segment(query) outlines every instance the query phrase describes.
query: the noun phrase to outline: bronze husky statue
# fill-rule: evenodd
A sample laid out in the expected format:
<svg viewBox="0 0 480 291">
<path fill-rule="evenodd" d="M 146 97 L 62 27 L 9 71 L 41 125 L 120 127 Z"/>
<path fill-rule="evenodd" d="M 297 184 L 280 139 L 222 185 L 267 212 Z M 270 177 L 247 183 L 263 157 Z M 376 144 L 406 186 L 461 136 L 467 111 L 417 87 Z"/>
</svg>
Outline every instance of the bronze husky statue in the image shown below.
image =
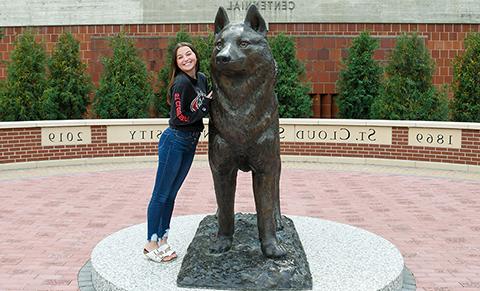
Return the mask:
<svg viewBox="0 0 480 291">
<path fill-rule="evenodd" d="M 210 107 L 209 136 L 209 161 L 213 176 L 218 209 L 217 213 L 219 227 L 217 237 L 210 247 L 211 252 L 220 253 L 227 251 L 231 248 L 234 231 L 234 205 L 237 174 L 238 170 L 252 171 L 253 185 L 259 235 L 263 254 L 267 257 L 274 258 L 283 256 L 287 253 L 277 240 L 276 230 L 282 227 L 279 200 L 279 180 L 281 168 L 279 138 L 278 102 L 274 92 L 276 77 L 276 66 L 266 39 L 267 28 L 264 19 L 253 4 L 249 9 L 243 23 L 230 24 L 226 11 L 220 6 L 215 19 L 215 46 L 211 60 L 214 97 Z"/>
</svg>

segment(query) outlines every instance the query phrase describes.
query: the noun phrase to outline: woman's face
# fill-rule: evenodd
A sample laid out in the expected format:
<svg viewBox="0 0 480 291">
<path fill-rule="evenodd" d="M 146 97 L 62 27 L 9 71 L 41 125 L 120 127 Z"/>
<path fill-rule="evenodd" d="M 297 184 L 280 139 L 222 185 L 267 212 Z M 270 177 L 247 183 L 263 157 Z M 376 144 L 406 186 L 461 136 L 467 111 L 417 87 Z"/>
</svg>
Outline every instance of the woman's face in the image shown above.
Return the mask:
<svg viewBox="0 0 480 291">
<path fill-rule="evenodd" d="M 197 58 L 194 52 L 187 46 L 182 46 L 177 49 L 176 56 L 176 61 L 178 68 L 182 70 L 184 72 L 192 77 L 194 77 L 196 72 L 194 71 L 196 70 Z"/>
</svg>

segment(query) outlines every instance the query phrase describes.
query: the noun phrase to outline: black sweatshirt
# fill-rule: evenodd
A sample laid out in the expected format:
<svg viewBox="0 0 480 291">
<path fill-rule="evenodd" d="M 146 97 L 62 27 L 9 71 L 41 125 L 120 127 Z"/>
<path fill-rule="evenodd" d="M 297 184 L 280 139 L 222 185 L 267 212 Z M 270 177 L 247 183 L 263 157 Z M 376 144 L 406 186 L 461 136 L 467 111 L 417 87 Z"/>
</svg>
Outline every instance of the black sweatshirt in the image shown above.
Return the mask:
<svg viewBox="0 0 480 291">
<path fill-rule="evenodd" d="M 181 71 L 175 78 L 172 86 L 170 90 L 171 104 L 169 126 L 175 129 L 185 131 L 202 131 L 204 128 L 202 118 L 208 114 L 209 103 L 210 99 L 205 96 L 208 94 L 207 81 L 206 76 L 200 72 L 197 73 L 197 79 L 194 79 Z"/>
</svg>

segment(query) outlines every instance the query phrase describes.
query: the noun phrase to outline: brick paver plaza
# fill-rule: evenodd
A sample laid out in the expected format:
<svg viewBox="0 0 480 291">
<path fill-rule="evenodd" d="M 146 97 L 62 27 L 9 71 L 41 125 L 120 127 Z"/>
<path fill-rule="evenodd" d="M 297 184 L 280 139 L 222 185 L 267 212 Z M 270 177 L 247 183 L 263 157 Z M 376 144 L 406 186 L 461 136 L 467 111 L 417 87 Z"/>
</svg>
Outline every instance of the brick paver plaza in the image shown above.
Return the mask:
<svg viewBox="0 0 480 291">
<path fill-rule="evenodd" d="M 442 291 L 458 290 L 467 291 L 480 290 L 480 174 L 450 171 L 363 165 L 285 162 L 282 170 L 281 193 L 283 214 L 309 216 L 340 222 L 363 228 L 389 240 L 402 252 L 408 267 L 416 276 L 417 290 Z M 16 170 L 0 170 L 0 290 L 78 290 L 77 273 L 89 258 L 91 251 L 98 242 L 110 234 L 128 226 L 144 222 L 148 202 L 153 184 L 156 164 L 151 162 L 139 162 Z M 213 213 L 216 208 L 211 174 L 207 162 L 202 159 L 196 161 L 177 199 L 174 215 Z M 250 173 L 239 173 L 237 192 L 236 211 L 253 212 L 254 207 Z"/>
</svg>

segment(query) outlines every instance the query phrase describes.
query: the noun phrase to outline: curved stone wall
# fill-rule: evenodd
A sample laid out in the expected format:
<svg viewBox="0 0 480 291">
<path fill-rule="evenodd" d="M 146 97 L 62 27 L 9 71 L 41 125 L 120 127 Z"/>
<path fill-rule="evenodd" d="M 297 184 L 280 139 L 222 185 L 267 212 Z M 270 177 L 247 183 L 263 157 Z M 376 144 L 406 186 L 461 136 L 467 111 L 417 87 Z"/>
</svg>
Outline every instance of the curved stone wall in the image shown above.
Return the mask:
<svg viewBox="0 0 480 291">
<path fill-rule="evenodd" d="M 339 161 L 339 158 L 371 160 L 380 163 L 414 165 L 418 163 L 424 163 L 436 168 L 445 168 L 445 164 L 455 169 L 480 171 L 480 123 L 433 122 L 417 121 L 353 120 L 327 119 L 280 119 L 281 154 L 285 157 L 299 156 L 327 160 L 332 162 Z M 127 120 L 79 120 L 57 121 L 0 122 L 0 168 L 22 163 L 27 165 L 33 162 L 59 160 L 114 157 L 155 157 L 157 152 L 157 144 L 159 136 L 168 125 L 168 119 L 131 119 Z M 208 125 L 202 135 L 197 151 L 199 155 L 207 155 Z M 208 124 L 206 118 L 203 123 Z"/>
</svg>

